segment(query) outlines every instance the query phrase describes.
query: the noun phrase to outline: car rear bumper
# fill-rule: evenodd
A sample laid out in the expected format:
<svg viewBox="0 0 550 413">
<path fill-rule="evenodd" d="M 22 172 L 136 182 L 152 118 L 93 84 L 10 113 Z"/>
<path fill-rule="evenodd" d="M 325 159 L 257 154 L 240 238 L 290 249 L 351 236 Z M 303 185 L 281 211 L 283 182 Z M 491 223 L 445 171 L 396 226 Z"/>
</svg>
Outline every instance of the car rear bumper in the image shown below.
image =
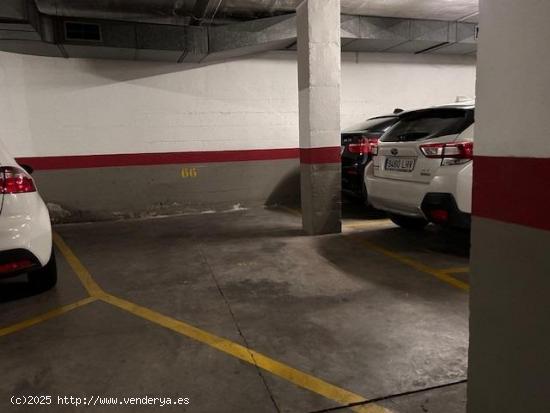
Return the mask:
<svg viewBox="0 0 550 413">
<path fill-rule="evenodd" d="M 51 256 L 52 248 L 52 233 L 50 220 L 48 211 L 46 206 L 37 192 L 14 195 L 6 195 L 0 217 L 0 252 L 19 250 L 27 251 L 37 259 L 41 266 L 45 266 L 48 262 Z"/>
<path fill-rule="evenodd" d="M 362 194 L 363 176 L 363 168 L 355 167 L 342 167 L 342 189 L 346 191 L 352 192 L 355 194 L 360 195 Z"/>
<path fill-rule="evenodd" d="M 381 178 L 375 177 L 367 173 L 366 176 L 366 185 L 369 196 L 369 201 L 375 208 L 401 215 L 417 218 L 425 218 L 421 208 L 421 204 L 427 189 L 429 185 L 419 183 Z"/>
<path fill-rule="evenodd" d="M 456 228 L 469 229 L 471 225 L 471 214 L 460 211 L 454 196 L 448 193 L 428 193 L 423 200 L 421 208 L 428 220 L 437 224 Z"/>
<path fill-rule="evenodd" d="M 448 213 L 449 225 L 465 228 L 469 227 L 471 204 L 471 178 L 472 163 L 464 165 L 448 166 L 438 169 L 438 174 L 432 178 L 430 182 L 426 183 L 385 178 L 374 176 L 374 163 L 369 164 L 365 171 L 365 181 L 371 204 L 376 208 L 397 214 L 418 218 L 423 218 L 435 222 L 432 216 L 428 216 L 427 211 L 435 209 L 439 206 Z"/>
<path fill-rule="evenodd" d="M 41 268 L 42 265 L 37 257 L 30 251 L 23 249 L 13 249 L 15 250 L 0 251 L 0 278 L 14 276 L 22 273 L 26 273 Z"/>
<path fill-rule="evenodd" d="M 351 192 L 359 196 L 363 196 L 364 176 L 365 168 L 369 161 L 369 157 L 362 157 L 352 161 L 346 159 L 342 159 L 342 189 L 346 191 Z"/>
</svg>

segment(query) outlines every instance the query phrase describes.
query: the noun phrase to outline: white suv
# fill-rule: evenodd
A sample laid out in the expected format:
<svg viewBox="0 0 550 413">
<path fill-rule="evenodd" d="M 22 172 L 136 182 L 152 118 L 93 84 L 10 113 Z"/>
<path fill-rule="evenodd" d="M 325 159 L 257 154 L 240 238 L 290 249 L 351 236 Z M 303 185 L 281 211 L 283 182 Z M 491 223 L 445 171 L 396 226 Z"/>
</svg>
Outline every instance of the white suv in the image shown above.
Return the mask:
<svg viewBox="0 0 550 413">
<path fill-rule="evenodd" d="M 46 206 L 37 191 L 34 181 L 30 175 L 32 171 L 29 167 L 21 167 L 7 152 L 0 142 L 0 277 L 6 277 L 26 273 L 31 286 L 39 290 L 43 290 L 53 287 L 57 280 L 57 273 L 55 257 L 52 246 L 52 232 L 49 214 Z"/>
<path fill-rule="evenodd" d="M 412 229 L 419 229 L 431 222 L 443 225 L 466 228 L 470 227 L 474 125 L 474 115 L 475 107 L 473 102 L 464 102 L 455 104 L 401 113 L 398 122 L 382 136 L 374 153 L 373 161 L 365 168 L 365 180 L 370 202 L 374 207 L 389 212 L 391 218 L 397 225 Z"/>
</svg>

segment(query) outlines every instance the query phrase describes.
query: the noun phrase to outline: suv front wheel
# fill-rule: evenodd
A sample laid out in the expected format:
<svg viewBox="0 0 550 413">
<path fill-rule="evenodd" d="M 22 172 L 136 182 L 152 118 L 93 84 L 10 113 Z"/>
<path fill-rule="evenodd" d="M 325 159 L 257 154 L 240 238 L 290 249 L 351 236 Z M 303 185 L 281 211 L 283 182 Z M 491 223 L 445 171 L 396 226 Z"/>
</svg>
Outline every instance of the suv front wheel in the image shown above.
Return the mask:
<svg viewBox="0 0 550 413">
<path fill-rule="evenodd" d="M 389 217 L 395 224 L 405 229 L 412 230 L 422 230 L 430 223 L 426 220 L 421 218 L 414 218 L 406 216 L 393 214 Z"/>
</svg>

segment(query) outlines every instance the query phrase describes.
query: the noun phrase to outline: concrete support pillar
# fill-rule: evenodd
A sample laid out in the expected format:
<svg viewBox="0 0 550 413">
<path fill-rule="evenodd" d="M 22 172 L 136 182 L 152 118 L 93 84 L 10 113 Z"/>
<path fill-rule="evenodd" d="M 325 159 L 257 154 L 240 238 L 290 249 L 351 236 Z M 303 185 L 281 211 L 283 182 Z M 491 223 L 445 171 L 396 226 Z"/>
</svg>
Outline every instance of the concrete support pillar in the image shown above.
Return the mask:
<svg viewBox="0 0 550 413">
<path fill-rule="evenodd" d="M 550 100 L 550 24 L 550 0 L 481 0 L 480 35 L 478 54 L 476 129 L 471 267 L 472 271 L 468 413 L 550 412 L 550 131 L 548 119 Z"/>
<path fill-rule="evenodd" d="M 340 34 L 340 0 L 305 0 L 297 7 L 298 61 L 299 89 L 300 154 L 301 164 L 301 196 L 303 223 L 304 230 L 311 235 L 317 234 L 336 233 L 341 232 L 341 213 L 340 112 L 341 57 Z"/>
</svg>

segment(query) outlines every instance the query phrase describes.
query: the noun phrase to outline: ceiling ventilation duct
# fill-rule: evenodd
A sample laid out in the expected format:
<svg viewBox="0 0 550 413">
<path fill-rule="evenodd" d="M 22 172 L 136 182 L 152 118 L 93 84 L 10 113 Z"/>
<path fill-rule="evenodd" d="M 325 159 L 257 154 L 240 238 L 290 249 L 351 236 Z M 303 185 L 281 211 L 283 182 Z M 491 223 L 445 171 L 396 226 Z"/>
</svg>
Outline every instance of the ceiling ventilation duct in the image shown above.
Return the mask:
<svg viewBox="0 0 550 413">
<path fill-rule="evenodd" d="M 438 54 L 475 54 L 477 50 L 478 28 L 478 24 L 458 22 L 458 23 L 453 24 L 451 32 L 451 42 L 429 51 L 429 53 Z"/>
<path fill-rule="evenodd" d="M 64 21 L 64 37 L 66 41 L 93 41 L 100 42 L 102 37 L 101 36 L 101 25 L 94 23 L 86 23 L 70 21 Z"/>
<path fill-rule="evenodd" d="M 175 62 L 196 62 L 220 60 L 271 50 L 295 48 L 296 42 L 296 16 L 292 14 L 217 26 L 181 24 L 161 24 L 139 21 L 119 20 L 108 14 L 102 18 L 91 18 L 84 16 L 62 16 L 41 13 L 33 0 L 0 0 L 0 50 L 44 56 L 133 60 L 149 60 Z M 362 51 L 408 53 L 474 54 L 477 47 L 476 24 L 471 23 L 346 15 L 342 15 L 342 47 L 344 51 Z M 150 9 L 136 7 L 139 2 L 143 7 L 148 0 L 136 0 L 132 5 L 132 10 L 143 13 Z M 86 5 L 95 0 L 82 0 Z M 168 0 L 162 0 L 165 5 Z"/>
</svg>

